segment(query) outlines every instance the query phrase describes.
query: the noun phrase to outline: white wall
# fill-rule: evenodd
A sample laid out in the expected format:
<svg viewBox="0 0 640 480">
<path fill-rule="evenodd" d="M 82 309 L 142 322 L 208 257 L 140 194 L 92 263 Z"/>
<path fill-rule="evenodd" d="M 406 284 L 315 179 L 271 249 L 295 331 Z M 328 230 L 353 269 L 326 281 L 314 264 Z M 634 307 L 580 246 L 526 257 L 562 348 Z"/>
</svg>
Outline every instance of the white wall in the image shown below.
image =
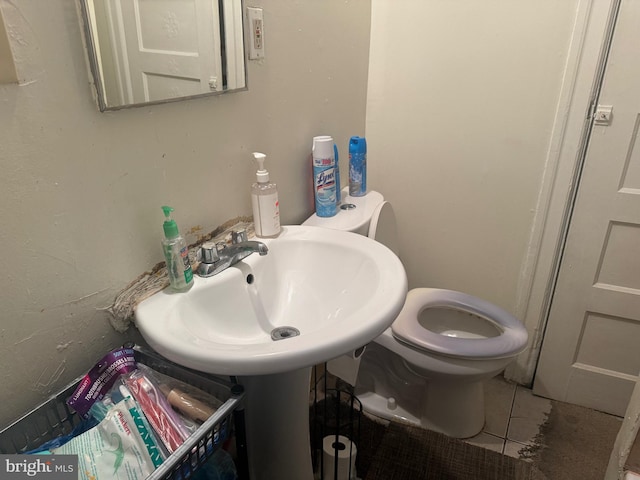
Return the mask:
<svg viewBox="0 0 640 480">
<path fill-rule="evenodd" d="M 399 2 L 373 0 L 366 133 L 368 138 L 370 186 L 381 191 L 395 206 L 400 233 L 401 249 L 411 287 L 434 286 L 459 290 L 483 297 L 515 313 L 520 278 L 533 221 L 576 10 L 577 0 L 564 1 L 548 0 L 488 0 L 480 2 L 473 0 L 403 0 Z"/>
<path fill-rule="evenodd" d="M 323 1 L 321 5 L 283 0 L 252 1 L 251 5 L 264 6 L 266 61 L 248 65 L 248 92 L 116 112 L 99 113 L 91 95 L 75 0 L 0 0 L 0 6 L 10 34 L 21 85 L 0 85 L 0 239 L 3 270 L 0 281 L 2 295 L 0 425 L 5 424 L 90 368 L 102 355 L 125 340 L 137 337 L 132 330 L 121 336 L 112 330 L 105 309 L 126 284 L 163 259 L 160 246 L 163 203 L 175 206 L 177 222 L 190 241 L 232 218 L 251 214 L 249 187 L 254 178 L 251 151 L 259 150 L 269 154 L 269 171 L 279 184 L 282 222 L 299 223 L 312 212 L 308 157 L 312 135 L 333 134 L 340 144 L 364 131 L 370 19 L 370 2 Z"/>
</svg>

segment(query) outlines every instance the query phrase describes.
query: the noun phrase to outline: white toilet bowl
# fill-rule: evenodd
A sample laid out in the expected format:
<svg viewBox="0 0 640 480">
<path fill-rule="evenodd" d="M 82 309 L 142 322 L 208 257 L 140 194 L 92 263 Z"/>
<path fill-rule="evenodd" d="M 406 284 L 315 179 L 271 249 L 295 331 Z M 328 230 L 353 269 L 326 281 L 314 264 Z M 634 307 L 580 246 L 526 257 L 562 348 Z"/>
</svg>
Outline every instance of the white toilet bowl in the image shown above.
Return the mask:
<svg viewBox="0 0 640 480">
<path fill-rule="evenodd" d="M 431 288 L 417 288 L 409 291 L 403 309 L 390 327 L 367 347 L 360 363 L 355 392 L 367 412 L 389 419 L 400 419 L 459 438 L 473 437 L 483 429 L 485 418 L 483 383 L 500 372 L 527 346 L 527 331 L 520 321 L 507 312 L 484 300 L 460 292 Z M 345 193 L 345 202 L 356 206 L 330 218 L 311 217 L 305 224 L 353 231 L 363 234 L 363 222 L 368 221 L 368 235 L 398 253 L 396 223 L 392 207 L 378 192 L 370 192 L 365 197 L 351 198 Z"/>
<path fill-rule="evenodd" d="M 482 430 L 485 421 L 484 382 L 498 374 L 526 347 L 527 333 L 521 323 L 507 312 L 481 299 L 450 290 L 418 288 L 410 291 L 402 311 L 392 325 L 368 347 L 360 366 L 356 394 L 368 411 L 385 418 L 404 420 L 460 439 L 474 436 Z"/>
</svg>

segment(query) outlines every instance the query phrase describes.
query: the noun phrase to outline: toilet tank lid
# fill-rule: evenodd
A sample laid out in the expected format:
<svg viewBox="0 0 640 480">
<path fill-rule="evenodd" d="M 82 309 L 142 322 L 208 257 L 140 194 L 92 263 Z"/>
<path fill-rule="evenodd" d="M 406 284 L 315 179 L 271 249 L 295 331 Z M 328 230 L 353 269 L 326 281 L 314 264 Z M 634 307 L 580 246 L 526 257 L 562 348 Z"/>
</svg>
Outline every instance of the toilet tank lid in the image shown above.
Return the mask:
<svg viewBox="0 0 640 480">
<path fill-rule="evenodd" d="M 385 201 L 383 195 L 376 191 L 370 191 L 365 195 L 361 197 L 353 197 L 348 194 L 348 188 L 343 189 L 342 202 L 338 209 L 338 213 L 332 217 L 318 217 L 315 213 L 304 222 L 303 225 L 312 226 L 318 226 L 338 230 L 354 232 L 362 231 L 363 227 L 367 227 L 363 230 L 364 234 L 368 231 L 368 226 L 372 216 L 377 207 Z M 354 208 L 344 208 L 345 205 L 352 205 Z"/>
</svg>

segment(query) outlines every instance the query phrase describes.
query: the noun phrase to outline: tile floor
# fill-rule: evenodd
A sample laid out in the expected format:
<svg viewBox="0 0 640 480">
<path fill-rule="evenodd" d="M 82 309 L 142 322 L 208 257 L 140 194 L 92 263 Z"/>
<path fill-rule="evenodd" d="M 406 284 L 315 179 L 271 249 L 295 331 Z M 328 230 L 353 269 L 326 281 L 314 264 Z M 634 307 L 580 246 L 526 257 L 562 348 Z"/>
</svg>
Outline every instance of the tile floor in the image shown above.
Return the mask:
<svg viewBox="0 0 640 480">
<path fill-rule="evenodd" d="M 534 440 L 551 409 L 551 404 L 549 400 L 541 397 L 534 396 L 530 389 L 507 382 L 499 375 L 488 382 L 485 387 L 486 419 L 485 427 L 481 433 L 474 437 L 466 440 L 469 443 L 517 458 L 520 450 L 534 444 Z"/>
<path fill-rule="evenodd" d="M 531 390 L 508 382 L 501 375 L 490 380 L 485 386 L 486 417 L 484 430 L 475 437 L 465 440 L 466 442 L 526 461 L 533 461 L 527 456 L 521 456 L 520 451 L 528 446 L 534 445 L 536 436 L 551 410 L 551 400 L 533 395 Z M 629 453 L 625 469 L 628 470 L 625 480 L 640 480 L 640 435 L 638 435 Z"/>
<path fill-rule="evenodd" d="M 532 461 L 525 456 L 521 456 L 520 451 L 535 444 L 535 439 L 551 410 L 551 400 L 542 397 L 534 396 L 531 389 L 508 382 L 500 375 L 488 381 L 485 385 L 485 426 L 482 432 L 476 436 L 465 440 L 468 443 L 526 461 Z M 630 473 L 628 480 L 640 479 L 640 433 L 635 441 L 628 458 L 626 468 L 638 474 Z M 336 377 L 329 374 L 331 388 L 335 388 Z M 317 373 L 319 379 L 324 371 Z M 309 402 L 313 401 L 312 395 Z"/>
</svg>

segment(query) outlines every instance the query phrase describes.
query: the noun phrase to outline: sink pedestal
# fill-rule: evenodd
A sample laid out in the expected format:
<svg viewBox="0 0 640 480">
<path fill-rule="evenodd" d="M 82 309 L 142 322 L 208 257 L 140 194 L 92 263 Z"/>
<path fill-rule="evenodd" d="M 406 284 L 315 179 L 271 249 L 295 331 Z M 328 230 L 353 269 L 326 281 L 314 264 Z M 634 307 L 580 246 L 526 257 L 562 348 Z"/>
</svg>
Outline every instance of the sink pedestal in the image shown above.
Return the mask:
<svg viewBox="0 0 640 480">
<path fill-rule="evenodd" d="M 278 479 L 313 480 L 313 471 L 311 459 L 309 427 L 309 399 L 311 368 L 304 368 L 285 373 L 238 377 L 239 382 L 245 387 L 245 410 L 249 471 L 251 480 L 273 480 Z"/>
</svg>

